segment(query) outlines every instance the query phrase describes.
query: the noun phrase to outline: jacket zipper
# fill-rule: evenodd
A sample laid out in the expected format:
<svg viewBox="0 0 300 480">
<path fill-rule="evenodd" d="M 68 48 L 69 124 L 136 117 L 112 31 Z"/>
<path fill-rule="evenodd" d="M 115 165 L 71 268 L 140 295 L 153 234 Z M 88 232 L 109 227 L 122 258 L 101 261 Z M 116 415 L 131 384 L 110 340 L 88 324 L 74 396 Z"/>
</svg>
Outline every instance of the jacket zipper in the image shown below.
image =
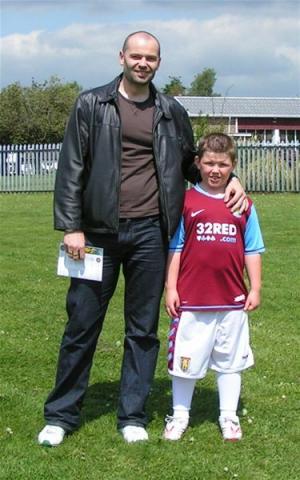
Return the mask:
<svg viewBox="0 0 300 480">
<path fill-rule="evenodd" d="M 163 182 L 158 159 L 159 157 L 159 153 L 157 150 L 157 148 L 155 130 L 160 120 L 163 115 L 161 111 L 159 111 L 155 116 L 153 126 L 153 154 L 159 181 L 159 191 L 161 194 L 161 203 L 163 212 L 163 216 L 166 218 L 167 224 L 167 233 L 168 241 L 170 241 L 170 222 L 168 213 L 167 208 L 167 204 L 165 196 L 165 191 L 163 187 Z"/>
<path fill-rule="evenodd" d="M 114 105 L 116 109 L 118 115 L 119 121 L 119 165 L 118 176 L 116 184 L 117 204 L 117 217 L 118 225 L 117 223 L 116 228 L 117 232 L 119 228 L 120 210 L 120 198 L 121 182 L 120 177 L 121 179 L 121 164 L 122 158 L 121 160 L 122 142 L 122 132 L 121 117 L 119 109 L 118 104 L 115 97 L 114 98 Z"/>
</svg>

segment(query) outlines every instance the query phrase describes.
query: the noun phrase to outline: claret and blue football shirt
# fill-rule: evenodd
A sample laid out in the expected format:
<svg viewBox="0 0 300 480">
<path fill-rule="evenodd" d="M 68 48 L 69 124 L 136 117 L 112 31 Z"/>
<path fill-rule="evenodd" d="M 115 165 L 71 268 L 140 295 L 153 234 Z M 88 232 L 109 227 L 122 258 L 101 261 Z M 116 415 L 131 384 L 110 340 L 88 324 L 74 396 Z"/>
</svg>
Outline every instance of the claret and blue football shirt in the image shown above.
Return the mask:
<svg viewBox="0 0 300 480">
<path fill-rule="evenodd" d="M 181 252 L 181 261 L 177 287 L 181 303 L 181 310 L 224 310 L 243 309 L 247 295 L 247 290 L 244 279 L 245 255 L 260 254 L 265 250 L 261 232 L 255 208 L 250 198 L 247 211 L 241 214 L 233 213 L 226 206 L 224 202 L 224 194 L 211 195 L 204 191 L 199 185 L 197 185 L 186 192 L 184 207 L 181 221 L 175 234 L 170 243 L 169 251 Z"/>
</svg>

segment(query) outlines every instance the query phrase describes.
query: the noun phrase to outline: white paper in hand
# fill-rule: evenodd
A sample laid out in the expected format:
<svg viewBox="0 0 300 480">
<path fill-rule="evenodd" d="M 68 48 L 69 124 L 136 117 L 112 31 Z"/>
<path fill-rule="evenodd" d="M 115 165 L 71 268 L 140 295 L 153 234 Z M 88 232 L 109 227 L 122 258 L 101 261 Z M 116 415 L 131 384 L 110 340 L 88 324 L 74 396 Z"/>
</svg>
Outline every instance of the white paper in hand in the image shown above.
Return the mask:
<svg viewBox="0 0 300 480">
<path fill-rule="evenodd" d="M 82 260 L 74 260 L 68 256 L 63 243 L 60 243 L 59 247 L 59 251 L 57 269 L 57 275 L 78 278 L 87 279 L 97 281 L 102 281 L 103 265 L 103 248 L 96 247 L 92 246 L 85 246 L 85 258 Z"/>
</svg>

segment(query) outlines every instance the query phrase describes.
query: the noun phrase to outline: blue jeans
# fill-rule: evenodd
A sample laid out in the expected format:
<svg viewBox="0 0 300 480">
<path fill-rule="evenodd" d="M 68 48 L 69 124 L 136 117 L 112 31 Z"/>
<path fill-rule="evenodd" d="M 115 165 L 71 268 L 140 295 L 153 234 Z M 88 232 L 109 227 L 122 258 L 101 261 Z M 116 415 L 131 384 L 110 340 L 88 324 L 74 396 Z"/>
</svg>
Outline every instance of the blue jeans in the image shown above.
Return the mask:
<svg viewBox="0 0 300 480">
<path fill-rule="evenodd" d="M 72 278 L 67 297 L 67 306 L 68 320 L 62 340 L 59 357 L 55 386 L 45 403 L 45 419 L 48 424 L 61 425 L 67 432 L 78 428 L 82 402 L 88 386 L 89 375 L 98 338 L 101 331 L 107 307 L 116 287 L 121 265 L 123 270 L 125 282 L 124 315 L 125 319 L 125 336 L 120 389 L 120 396 L 118 412 L 118 428 L 128 425 L 146 425 L 147 421 L 145 406 L 149 393 L 155 370 L 159 348 L 159 341 L 157 335 L 160 301 L 163 291 L 167 245 L 163 238 L 158 217 L 145 217 L 145 218 L 121 220 L 118 235 L 104 235 L 86 234 L 87 243 L 104 248 L 103 281 L 99 282 Z"/>
</svg>

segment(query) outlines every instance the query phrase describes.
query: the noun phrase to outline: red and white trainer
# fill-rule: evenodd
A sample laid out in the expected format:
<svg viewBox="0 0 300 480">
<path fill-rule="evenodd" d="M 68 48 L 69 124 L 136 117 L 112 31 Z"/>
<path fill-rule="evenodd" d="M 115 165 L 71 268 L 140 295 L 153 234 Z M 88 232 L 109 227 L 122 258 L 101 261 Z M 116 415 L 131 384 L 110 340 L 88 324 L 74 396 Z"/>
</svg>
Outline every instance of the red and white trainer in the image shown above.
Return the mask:
<svg viewBox="0 0 300 480">
<path fill-rule="evenodd" d="M 182 437 L 188 426 L 189 420 L 188 418 L 184 418 L 169 416 L 167 416 L 165 420 L 166 422 L 165 431 L 164 429 L 163 438 L 166 440 L 176 441 L 181 439 L 180 438 Z"/>
<path fill-rule="evenodd" d="M 238 416 L 233 419 L 234 418 L 221 417 L 220 415 L 219 420 L 219 424 L 221 429 L 222 435 L 224 440 L 231 441 L 233 441 L 232 442 L 241 440 L 242 436 L 242 432 L 239 420 Z"/>
</svg>

